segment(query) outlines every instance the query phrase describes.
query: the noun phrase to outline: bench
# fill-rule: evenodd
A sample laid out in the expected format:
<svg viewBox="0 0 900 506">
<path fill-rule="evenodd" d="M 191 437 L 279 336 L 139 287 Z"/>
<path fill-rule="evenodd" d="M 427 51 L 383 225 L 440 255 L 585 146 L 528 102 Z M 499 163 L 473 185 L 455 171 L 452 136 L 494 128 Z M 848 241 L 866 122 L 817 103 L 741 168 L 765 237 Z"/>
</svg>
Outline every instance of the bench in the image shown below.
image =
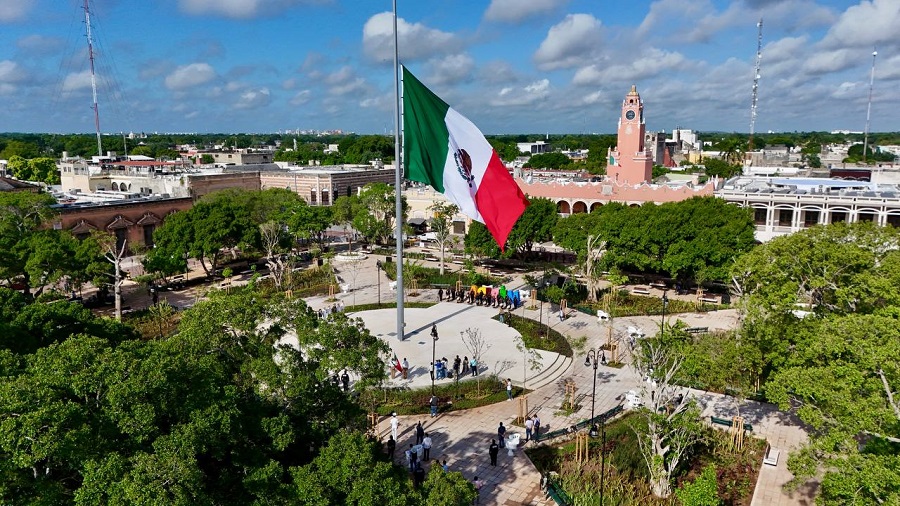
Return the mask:
<svg viewBox="0 0 900 506">
<path fill-rule="evenodd" d="M 569 428 L 565 428 L 557 430 L 548 432 L 542 432 L 532 438 L 536 442 L 552 439 L 565 435 L 569 433 Z"/>
<path fill-rule="evenodd" d="M 726 419 L 713 416 L 710 416 L 710 422 L 714 425 L 720 425 L 729 427 L 733 427 L 733 419 Z M 752 425 L 744 422 L 743 426 L 746 431 L 753 431 Z"/>
<path fill-rule="evenodd" d="M 695 334 L 708 333 L 709 330 L 708 327 L 688 327 L 684 329 L 684 332 L 692 334 Z"/>
<path fill-rule="evenodd" d="M 699 298 L 699 302 L 703 302 L 715 304 L 719 304 L 722 302 L 721 301 L 720 297 L 715 297 L 705 296 Z"/>
<path fill-rule="evenodd" d="M 666 290 L 667 288 L 666 284 L 661 282 L 652 282 L 648 285 L 653 288 L 657 288 L 662 290 Z"/>
<path fill-rule="evenodd" d="M 554 479 L 547 479 L 547 494 L 558 506 L 569 506 L 573 503 L 571 498 L 565 492 L 560 484 Z"/>
<path fill-rule="evenodd" d="M 634 294 L 646 295 L 650 295 L 650 291 L 649 288 L 641 286 L 635 286 L 637 287 L 633 287 L 632 292 Z"/>
<path fill-rule="evenodd" d="M 780 450 L 775 449 L 768 445 L 767 446 L 763 462 L 764 465 L 777 466 L 778 459 L 780 455 Z"/>
</svg>

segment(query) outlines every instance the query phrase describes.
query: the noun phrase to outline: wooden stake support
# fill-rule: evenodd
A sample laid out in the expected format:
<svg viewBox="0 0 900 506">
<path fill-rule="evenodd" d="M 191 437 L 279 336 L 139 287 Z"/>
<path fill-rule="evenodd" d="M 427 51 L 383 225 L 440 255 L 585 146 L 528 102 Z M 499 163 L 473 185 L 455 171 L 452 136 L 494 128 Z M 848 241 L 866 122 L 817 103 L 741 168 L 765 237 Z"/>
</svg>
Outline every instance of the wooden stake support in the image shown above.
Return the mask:
<svg viewBox="0 0 900 506">
<path fill-rule="evenodd" d="M 537 308 L 538 299 L 537 290 L 533 288 L 530 292 L 528 309 L 533 310 Z"/>
<path fill-rule="evenodd" d="M 588 459 L 588 434 L 585 432 L 577 432 L 575 438 L 575 456 L 576 462 L 580 465 L 586 463 Z"/>
<path fill-rule="evenodd" d="M 568 308 L 566 299 L 561 299 L 560 302 L 560 310 L 565 317 Z"/>
<path fill-rule="evenodd" d="M 744 429 L 744 421 L 743 417 L 735 416 L 732 420 L 731 437 L 732 435 L 732 445 L 735 451 L 739 451 L 743 449 Z"/>
<path fill-rule="evenodd" d="M 527 397 L 523 396 L 518 398 L 518 416 L 524 425 L 525 418 L 528 414 L 528 406 Z"/>
<path fill-rule="evenodd" d="M 329 299 L 333 299 L 334 298 L 336 286 L 332 284 L 330 285 L 329 286 Z"/>
<path fill-rule="evenodd" d="M 574 382 L 570 380 L 565 383 L 565 391 L 563 405 L 563 409 L 574 410 L 575 408 L 574 402 L 575 396 L 575 392 L 577 388 Z"/>
<path fill-rule="evenodd" d="M 286 289 L 285 294 L 288 299 L 292 299 L 293 295 L 293 290 L 287 290 Z"/>
</svg>

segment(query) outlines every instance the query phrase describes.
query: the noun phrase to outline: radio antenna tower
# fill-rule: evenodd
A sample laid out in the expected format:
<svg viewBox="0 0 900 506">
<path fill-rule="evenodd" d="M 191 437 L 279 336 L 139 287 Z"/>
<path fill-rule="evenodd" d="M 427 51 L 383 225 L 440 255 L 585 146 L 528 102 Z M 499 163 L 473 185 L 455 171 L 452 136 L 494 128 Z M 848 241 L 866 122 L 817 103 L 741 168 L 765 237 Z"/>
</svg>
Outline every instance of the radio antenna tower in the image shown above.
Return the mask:
<svg viewBox="0 0 900 506">
<path fill-rule="evenodd" d="M 873 50 L 872 55 L 872 65 L 871 69 L 867 111 L 865 129 L 863 155 L 863 163 L 866 163 L 867 159 L 868 133 L 869 135 L 871 106 L 873 93 L 875 69 L 875 61 L 877 54 L 877 50 Z"/>
<path fill-rule="evenodd" d="M 102 156 L 102 146 L 100 129 L 99 112 L 97 93 L 97 86 L 95 72 L 93 42 L 91 28 L 89 5 L 89 0 L 84 0 L 84 9 L 86 29 L 86 35 L 88 44 L 90 67 L 91 84 L 93 101 L 92 108 L 94 112 L 95 126 L 98 152 L 98 156 Z"/>
<path fill-rule="evenodd" d="M 758 93 L 758 88 L 760 76 L 762 33 L 763 21 L 761 17 L 757 24 L 758 32 L 757 50 L 755 66 L 755 71 L 752 89 L 752 95 L 750 117 L 750 130 L 748 144 L 748 158 L 753 144 L 753 139 L 755 131 L 755 124 L 757 115 Z"/>
</svg>

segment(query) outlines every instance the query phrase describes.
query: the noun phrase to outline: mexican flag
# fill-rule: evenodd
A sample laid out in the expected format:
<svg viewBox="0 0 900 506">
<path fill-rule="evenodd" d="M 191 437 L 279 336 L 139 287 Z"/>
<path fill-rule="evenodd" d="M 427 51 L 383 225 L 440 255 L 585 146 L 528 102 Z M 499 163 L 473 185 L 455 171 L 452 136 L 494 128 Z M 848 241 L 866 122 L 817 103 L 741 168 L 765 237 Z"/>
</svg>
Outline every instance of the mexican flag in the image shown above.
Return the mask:
<svg viewBox="0 0 900 506">
<path fill-rule="evenodd" d="M 512 228 L 527 206 L 527 200 L 496 153 L 480 131 L 473 123 L 453 109 L 427 88 L 403 66 L 403 126 L 405 177 L 410 180 L 426 183 L 444 195 L 468 217 L 484 224 L 502 250 Z"/>
<path fill-rule="evenodd" d="M 402 373 L 402 365 L 397 356 L 395 352 L 393 358 L 393 366 L 398 372 Z"/>
</svg>

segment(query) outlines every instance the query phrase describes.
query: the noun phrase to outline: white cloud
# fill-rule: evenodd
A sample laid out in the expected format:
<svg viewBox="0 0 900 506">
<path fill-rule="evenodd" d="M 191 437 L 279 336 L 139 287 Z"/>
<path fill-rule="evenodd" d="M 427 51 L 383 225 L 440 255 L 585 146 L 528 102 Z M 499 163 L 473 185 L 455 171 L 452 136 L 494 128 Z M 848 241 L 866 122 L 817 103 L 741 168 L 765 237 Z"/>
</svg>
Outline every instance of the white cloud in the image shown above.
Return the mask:
<svg viewBox="0 0 900 506">
<path fill-rule="evenodd" d="M 420 23 L 410 23 L 398 17 L 397 24 L 398 45 L 401 58 L 408 61 L 436 55 L 456 52 L 461 45 L 457 37 L 453 34 L 428 27 Z M 393 31 L 393 18 L 391 12 L 383 12 L 372 16 L 365 24 L 363 28 L 363 48 L 366 55 L 372 60 L 378 62 L 392 61 L 394 52 Z"/>
<path fill-rule="evenodd" d="M 802 67 L 804 71 L 814 75 L 831 73 L 840 71 L 848 68 L 858 63 L 865 54 L 858 51 L 852 51 L 848 49 L 839 49 L 831 51 L 818 51 L 810 55 Z"/>
<path fill-rule="evenodd" d="M 34 34 L 19 39 L 15 42 L 18 48 L 30 54 L 41 55 L 47 55 L 55 52 L 62 47 L 63 41 L 57 37 L 51 37 Z"/>
<path fill-rule="evenodd" d="M 89 70 L 84 70 L 82 71 L 68 74 L 64 79 L 62 87 L 62 92 L 68 93 L 83 89 L 90 88 L 91 86 L 91 76 Z"/>
<path fill-rule="evenodd" d="M 179 0 L 179 6 L 183 12 L 194 15 L 216 15 L 229 18 L 242 19 L 253 18 L 259 16 L 271 16 L 295 6 L 325 3 L 326 0 Z"/>
<path fill-rule="evenodd" d="M 831 28 L 822 41 L 822 46 L 828 48 L 865 48 L 885 44 L 897 47 L 897 27 L 900 23 L 900 3 L 896 0 L 875 0 L 871 1 L 863 0 L 857 5 L 848 8 Z"/>
<path fill-rule="evenodd" d="M 186 65 L 180 66 L 165 78 L 165 86 L 171 90 L 182 90 L 206 83 L 212 80 L 217 76 L 212 66 L 206 63 L 193 63 Z"/>
<path fill-rule="evenodd" d="M 679 53 L 661 50 L 657 48 L 647 48 L 641 55 L 623 63 L 604 66 L 594 64 L 578 69 L 573 78 L 573 85 L 589 85 L 593 86 L 600 85 L 606 82 L 629 82 L 633 83 L 651 78 L 665 73 L 685 70 L 696 66 Z"/>
<path fill-rule="evenodd" d="M 522 88 L 506 87 L 501 90 L 489 103 L 493 106 L 506 107 L 532 105 L 545 99 L 549 96 L 550 90 L 550 81 L 545 79 L 534 82 Z"/>
<path fill-rule="evenodd" d="M 457 54 L 439 58 L 433 59 L 429 61 L 430 75 L 428 81 L 436 85 L 443 85 L 454 84 L 467 81 L 471 79 L 475 64 L 474 59 L 470 56 L 466 54 Z"/>
<path fill-rule="evenodd" d="M 24 81 L 27 77 L 25 70 L 16 62 L 9 60 L 0 60 L 0 83 L 14 83 Z"/>
<path fill-rule="evenodd" d="M 292 98 L 289 103 L 294 106 L 300 106 L 307 103 L 311 98 L 312 92 L 308 89 L 297 92 Z"/>
<path fill-rule="evenodd" d="M 269 89 L 264 87 L 247 90 L 240 94 L 238 101 L 235 104 L 235 108 L 240 109 L 252 109 L 267 106 L 271 101 L 271 95 Z"/>
<path fill-rule="evenodd" d="M 570 14 L 564 20 L 550 28 L 546 37 L 542 42 L 534 55 L 534 60 L 540 70 L 550 70 L 575 67 L 583 64 L 598 53 L 602 40 L 601 22 L 590 14 Z"/>
<path fill-rule="evenodd" d="M 600 103 L 607 101 L 605 94 L 600 90 L 598 90 L 582 97 L 581 102 L 582 105 L 592 105 Z"/>
<path fill-rule="evenodd" d="M 484 20 L 496 22 L 518 23 L 528 18 L 551 11 L 566 3 L 568 0 L 492 0 L 484 16 Z"/>
<path fill-rule="evenodd" d="M 33 7 L 35 3 L 35 0 L 4 0 L 0 2 L 0 23 L 10 23 L 18 21 L 23 18 Z"/>
</svg>

